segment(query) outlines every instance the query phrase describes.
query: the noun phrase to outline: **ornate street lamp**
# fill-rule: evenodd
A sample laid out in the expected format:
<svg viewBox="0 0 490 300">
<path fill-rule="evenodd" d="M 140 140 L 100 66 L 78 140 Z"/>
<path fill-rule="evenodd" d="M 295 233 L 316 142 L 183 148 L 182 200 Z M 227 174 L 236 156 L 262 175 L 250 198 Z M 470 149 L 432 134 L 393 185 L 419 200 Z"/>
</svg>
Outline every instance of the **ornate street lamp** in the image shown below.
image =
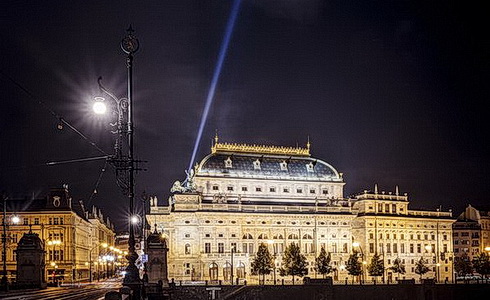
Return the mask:
<svg viewBox="0 0 490 300">
<path fill-rule="evenodd" d="M 139 41 L 133 34 L 134 31 L 130 25 L 127 31 L 127 35 L 121 40 L 121 48 L 127 55 L 126 61 L 128 81 L 127 82 L 127 98 L 118 98 L 103 86 L 99 76 L 98 83 L 101 91 L 112 99 L 116 103 L 117 113 L 117 122 L 111 125 L 118 126 L 115 132 L 118 136 L 115 145 L 115 154 L 108 159 L 111 164 L 115 167 L 116 172 L 117 182 L 129 199 L 129 215 L 133 216 L 134 212 L 135 178 L 136 162 L 134 158 L 134 149 L 133 138 L 134 132 L 132 98 L 132 76 L 133 56 L 139 48 Z M 135 263 L 138 257 L 135 248 L 135 242 L 134 229 L 132 224 L 129 225 L 128 256 L 127 254 L 128 264 L 123 282 L 123 284 L 130 287 L 134 290 L 134 294 L 137 295 L 141 287 L 141 282 L 138 269 Z M 105 99 L 101 97 L 97 97 L 94 106 L 95 113 L 104 113 L 106 110 L 104 103 Z M 123 151 L 123 138 L 127 136 L 127 155 Z"/>
</svg>

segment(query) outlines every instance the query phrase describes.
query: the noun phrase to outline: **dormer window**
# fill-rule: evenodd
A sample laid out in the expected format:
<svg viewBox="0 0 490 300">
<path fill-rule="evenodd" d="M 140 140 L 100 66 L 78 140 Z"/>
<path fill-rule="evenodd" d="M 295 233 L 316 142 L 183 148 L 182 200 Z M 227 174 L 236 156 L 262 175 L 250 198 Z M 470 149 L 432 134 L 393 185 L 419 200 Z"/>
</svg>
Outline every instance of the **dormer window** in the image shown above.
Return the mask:
<svg viewBox="0 0 490 300">
<path fill-rule="evenodd" d="M 307 172 L 314 172 L 314 166 L 312 162 L 311 162 L 307 164 L 306 165 Z"/>
<path fill-rule="evenodd" d="M 286 161 L 282 161 L 280 164 L 280 167 L 281 171 L 286 171 L 288 170 L 287 166 L 287 162 Z"/>
<path fill-rule="evenodd" d="M 225 168 L 232 168 L 232 161 L 230 157 L 229 157 L 224 161 L 225 165 Z"/>
<path fill-rule="evenodd" d="M 261 164 L 259 159 L 258 159 L 254 161 L 253 164 L 254 170 L 260 170 L 261 168 Z"/>
</svg>

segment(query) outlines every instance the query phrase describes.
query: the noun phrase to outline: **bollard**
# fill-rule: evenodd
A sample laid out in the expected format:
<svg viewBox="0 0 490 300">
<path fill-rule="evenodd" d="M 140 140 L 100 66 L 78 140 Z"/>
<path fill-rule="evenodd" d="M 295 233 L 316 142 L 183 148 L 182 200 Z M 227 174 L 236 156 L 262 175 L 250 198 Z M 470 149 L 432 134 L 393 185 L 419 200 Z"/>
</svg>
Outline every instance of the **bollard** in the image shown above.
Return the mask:
<svg viewBox="0 0 490 300">
<path fill-rule="evenodd" d="M 110 291 L 105 294 L 104 300 L 122 300 L 122 294 L 116 291 Z"/>
<path fill-rule="evenodd" d="M 132 295 L 132 290 L 128 286 L 124 286 L 120 288 L 121 300 L 130 300 Z"/>
</svg>

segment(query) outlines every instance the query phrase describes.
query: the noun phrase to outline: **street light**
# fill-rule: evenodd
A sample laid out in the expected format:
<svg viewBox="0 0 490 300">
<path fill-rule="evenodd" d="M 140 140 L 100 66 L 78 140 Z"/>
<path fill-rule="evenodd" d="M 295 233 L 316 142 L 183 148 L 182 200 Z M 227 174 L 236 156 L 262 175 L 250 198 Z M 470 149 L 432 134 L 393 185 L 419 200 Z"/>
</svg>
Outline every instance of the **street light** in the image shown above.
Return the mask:
<svg viewBox="0 0 490 300">
<path fill-rule="evenodd" d="M 233 256 L 236 249 L 235 250 L 235 246 L 232 246 L 231 249 L 231 277 L 230 275 L 231 279 L 231 285 L 233 285 L 234 281 L 233 283 L 234 275 L 234 271 L 233 273 L 234 265 Z"/>
<path fill-rule="evenodd" d="M 134 31 L 130 25 L 127 31 L 127 35 L 121 40 L 121 48 L 127 55 L 126 61 L 127 71 L 127 98 L 117 98 L 114 94 L 110 92 L 102 85 L 100 76 L 98 81 L 99 87 L 102 93 L 108 96 L 116 103 L 117 113 L 117 131 L 118 136 L 115 147 L 115 155 L 109 158 L 109 162 L 115 166 L 118 185 L 123 189 L 124 193 L 129 199 L 129 215 L 134 216 L 135 174 L 136 167 L 134 157 L 134 149 L 133 136 L 134 134 L 132 92 L 133 94 L 132 81 L 133 56 L 139 48 L 139 41 L 133 34 Z M 129 226 L 128 255 L 128 265 L 126 269 L 126 276 L 124 277 L 123 284 L 132 288 L 137 299 L 139 299 L 139 293 L 141 282 L 138 269 L 135 264 L 138 256 L 135 250 L 135 239 L 133 226 Z M 103 98 L 97 98 L 93 110 L 99 113 L 105 112 L 105 106 Z M 127 137 L 127 144 L 128 150 L 127 154 L 123 154 L 122 148 L 124 135 Z"/>
<path fill-rule="evenodd" d="M 274 272 L 273 275 L 274 275 L 273 280 L 275 286 L 276 284 L 276 256 L 277 256 L 276 252 L 276 248 L 274 246 L 274 240 L 268 240 L 267 243 L 272 246 L 274 252 L 273 255 L 274 260 L 273 271 Z"/>
<path fill-rule="evenodd" d="M 367 265 L 367 261 L 365 259 L 363 251 L 361 246 L 359 242 L 353 242 L 352 244 L 353 248 L 359 248 L 361 256 L 362 264 L 362 270 L 361 268 L 362 274 L 361 273 L 362 282 L 366 281 L 365 280 L 365 266 Z"/>
<path fill-rule="evenodd" d="M 440 265 L 440 263 L 437 263 L 437 253 L 434 253 L 434 259 L 433 263 L 435 266 L 435 277 L 437 283 L 439 280 L 438 270 Z M 432 252 L 434 248 L 430 245 L 427 245 L 424 247 L 427 252 L 430 253 Z"/>
<path fill-rule="evenodd" d="M 6 260 L 7 234 L 7 228 L 8 224 L 7 223 L 6 206 L 6 202 L 8 198 L 5 196 L 3 196 L 3 219 L 2 223 L 3 231 L 2 240 L 3 246 L 2 251 L 3 271 L 3 275 L 1 280 L 2 284 L 6 292 L 9 288 L 9 284 L 7 276 L 7 264 Z M 16 224 L 20 222 L 20 218 L 19 217 L 14 215 L 10 219 L 13 224 Z"/>
</svg>

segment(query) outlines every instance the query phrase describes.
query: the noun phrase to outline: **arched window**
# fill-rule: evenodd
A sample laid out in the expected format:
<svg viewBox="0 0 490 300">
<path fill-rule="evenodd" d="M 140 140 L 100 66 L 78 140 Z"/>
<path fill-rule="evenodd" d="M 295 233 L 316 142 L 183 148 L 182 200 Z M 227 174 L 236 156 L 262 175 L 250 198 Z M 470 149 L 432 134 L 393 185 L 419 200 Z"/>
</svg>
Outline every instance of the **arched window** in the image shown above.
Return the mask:
<svg viewBox="0 0 490 300">
<path fill-rule="evenodd" d="M 223 268 L 223 276 L 225 281 L 227 281 L 231 280 L 231 267 L 230 263 L 226 262 L 226 263 Z"/>
<path fill-rule="evenodd" d="M 268 238 L 267 234 L 260 234 L 258 237 L 258 239 L 268 239 Z"/>
<path fill-rule="evenodd" d="M 278 234 L 280 235 L 276 235 L 272 238 L 277 239 L 284 239 L 282 235 L 283 234 Z"/>
<path fill-rule="evenodd" d="M 298 239 L 299 238 L 297 234 L 290 234 L 288 237 L 288 239 Z"/>
<path fill-rule="evenodd" d="M 253 239 L 253 236 L 249 233 L 247 233 L 243 235 L 242 239 Z"/>
<path fill-rule="evenodd" d="M 313 239 L 313 237 L 309 234 L 304 234 L 303 237 L 303 239 Z"/>
<path fill-rule="evenodd" d="M 240 262 L 238 265 L 237 269 L 236 270 L 237 276 L 236 274 L 237 278 L 245 278 L 245 266 L 243 262 Z"/>
<path fill-rule="evenodd" d="M 218 265 L 215 263 L 211 263 L 209 266 L 209 277 L 211 281 L 217 281 L 218 279 Z"/>
</svg>

